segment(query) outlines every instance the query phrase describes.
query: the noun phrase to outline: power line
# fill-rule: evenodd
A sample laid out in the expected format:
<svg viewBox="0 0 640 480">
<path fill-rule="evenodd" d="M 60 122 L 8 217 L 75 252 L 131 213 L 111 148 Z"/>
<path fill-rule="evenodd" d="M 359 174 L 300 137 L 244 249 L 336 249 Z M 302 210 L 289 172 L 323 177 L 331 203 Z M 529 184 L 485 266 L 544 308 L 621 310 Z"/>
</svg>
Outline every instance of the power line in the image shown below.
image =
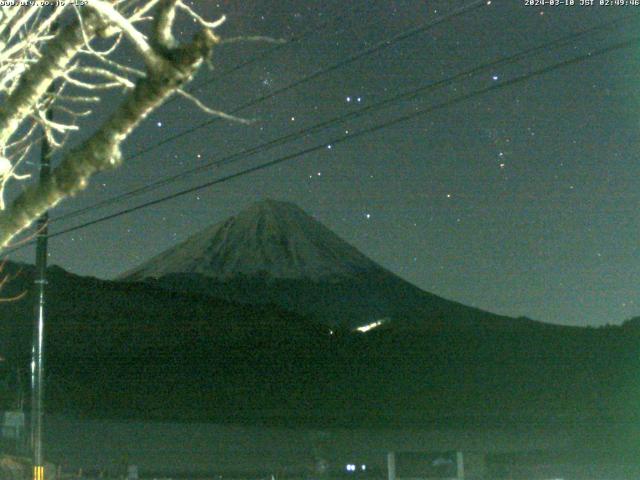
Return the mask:
<svg viewBox="0 0 640 480">
<path fill-rule="evenodd" d="M 490 5 L 492 1 L 482 0 L 477 0 L 446 14 L 441 16 L 432 21 L 402 32 L 386 40 L 381 41 L 368 48 L 354 54 L 338 62 L 317 71 L 267 95 L 253 100 L 239 107 L 231 112 L 233 114 L 243 109 L 278 95 L 309 81 L 336 70 L 348 64 L 384 49 L 406 39 L 467 13 L 484 6 Z M 169 137 L 151 147 L 138 152 L 124 159 L 129 160 L 161 146 L 166 143 L 176 138 Z M 181 133 L 180 135 L 186 135 L 200 128 L 213 123 L 218 119 L 213 119 L 197 127 Z M 24 242 L 20 246 L 5 252 L 9 253 L 31 244 L 31 242 Z"/>
<path fill-rule="evenodd" d="M 415 28 L 402 32 L 386 40 L 381 41 L 368 48 L 354 54 L 327 67 L 315 71 L 315 72 L 274 91 L 245 103 L 229 112 L 231 114 L 235 114 L 247 108 L 263 102 L 336 70 L 365 57 L 371 55 L 395 44 L 476 9 L 491 3 L 484 0 L 477 0 L 467 5 L 441 16 L 432 21 Z M 153 145 L 138 151 L 124 159 L 127 161 L 136 158 L 175 140 L 217 122 L 221 118 L 214 118 L 190 128 L 178 134 L 168 137 Z"/>
<path fill-rule="evenodd" d="M 324 27 L 328 26 L 332 21 L 329 19 L 318 24 L 285 42 L 276 44 L 270 48 L 261 51 L 251 58 L 233 66 L 208 79 L 206 79 L 199 83 L 191 86 L 187 89 L 190 94 L 206 86 L 223 79 L 223 78 L 232 74 L 239 70 L 262 60 L 282 49 L 286 48 L 298 43 L 304 39 L 324 31 Z M 179 96 L 174 96 L 165 102 L 166 105 L 180 98 Z M 357 15 L 362 12 L 363 8 L 358 8 L 353 11 L 352 15 Z M 332 33 L 333 35 L 343 33 L 347 29 L 343 28 Z"/>
<path fill-rule="evenodd" d="M 475 97 L 526 81 L 565 67 L 581 63 L 620 49 L 636 46 L 640 37 L 635 37 L 628 40 L 560 62 L 556 63 L 470 93 L 416 111 L 359 131 L 349 135 L 344 135 L 318 145 L 304 149 L 214 180 L 209 181 L 114 213 L 50 234 L 49 238 L 60 236 L 158 204 L 200 190 L 264 169 L 326 148 L 330 146 L 337 145 L 428 114 L 441 109 L 460 103 Z M 1 254 L 5 256 L 33 243 L 33 240 Z"/>
<path fill-rule="evenodd" d="M 317 132 L 339 123 L 356 118 L 381 109 L 400 101 L 404 101 L 412 99 L 423 93 L 446 86 L 459 80 L 468 78 L 482 71 L 506 64 L 513 63 L 551 48 L 558 48 L 566 45 L 572 41 L 597 31 L 609 28 L 613 25 L 639 17 L 640 13 L 626 16 L 592 27 L 583 30 L 519 52 L 508 57 L 495 60 L 472 68 L 445 79 L 439 80 L 391 97 L 353 112 L 328 119 L 312 126 L 303 128 L 289 134 L 227 156 L 167 177 L 146 185 L 79 209 L 53 219 L 52 222 L 67 220 L 141 194 L 149 192 L 170 184 L 180 179 L 215 166 L 231 163 L 268 150 L 302 137 L 308 134 Z"/>
</svg>

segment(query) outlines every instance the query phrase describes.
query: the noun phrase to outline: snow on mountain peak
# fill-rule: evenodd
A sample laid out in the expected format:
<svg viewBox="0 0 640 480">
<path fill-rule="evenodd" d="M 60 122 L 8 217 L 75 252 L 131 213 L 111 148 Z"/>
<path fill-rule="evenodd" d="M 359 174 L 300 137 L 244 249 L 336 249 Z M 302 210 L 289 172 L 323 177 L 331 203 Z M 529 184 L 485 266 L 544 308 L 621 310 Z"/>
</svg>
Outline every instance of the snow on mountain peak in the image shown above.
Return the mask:
<svg viewBox="0 0 640 480">
<path fill-rule="evenodd" d="M 252 205 L 235 216 L 209 227 L 122 276 L 129 280 L 140 280 L 146 278 L 159 278 L 167 274 L 194 273 L 221 280 L 229 279 L 239 275 L 266 275 L 274 278 L 289 279 L 298 279 L 302 278 L 314 280 L 347 276 L 382 270 L 383 269 L 293 203 L 265 199 Z"/>
</svg>

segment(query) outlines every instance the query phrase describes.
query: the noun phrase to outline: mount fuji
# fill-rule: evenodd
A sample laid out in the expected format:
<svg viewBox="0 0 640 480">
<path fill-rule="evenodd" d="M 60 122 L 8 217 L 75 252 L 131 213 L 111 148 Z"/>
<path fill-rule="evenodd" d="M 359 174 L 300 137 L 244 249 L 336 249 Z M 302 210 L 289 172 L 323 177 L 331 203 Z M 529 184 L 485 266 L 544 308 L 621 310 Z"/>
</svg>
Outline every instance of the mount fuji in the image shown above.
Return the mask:
<svg viewBox="0 0 640 480">
<path fill-rule="evenodd" d="M 534 322 L 499 316 L 457 303 L 423 291 L 380 266 L 294 204 L 280 201 L 266 200 L 254 204 L 237 215 L 205 229 L 183 242 L 121 276 L 119 280 L 151 282 L 168 289 L 202 293 L 232 301 L 251 304 L 274 304 L 336 328 L 351 329 L 374 323 L 418 326 L 453 322 L 458 325 L 478 323 L 511 327 Z"/>
<path fill-rule="evenodd" d="M 359 275 L 380 273 L 382 268 L 292 203 L 267 200 L 254 204 L 234 217 L 209 227 L 180 244 L 158 255 L 149 261 L 123 276 L 129 280 L 139 280 L 150 277 L 157 278 L 172 274 L 192 273 L 223 281 L 243 276 L 265 276 L 271 279 L 302 279 L 316 281 L 330 281 Z"/>
<path fill-rule="evenodd" d="M 259 422 L 313 426 L 394 425 L 519 425 L 523 422 L 583 422 L 584 418 L 623 425 L 638 425 L 637 415 L 640 330 L 637 320 L 609 328 L 577 328 L 498 316 L 426 293 L 375 263 L 294 205 L 266 200 L 202 232 L 126 274 L 121 282 L 82 277 L 53 266 L 48 271 L 47 330 L 48 407 L 53 411 L 97 416 L 232 422 Z M 3 272 L 11 277 L 1 293 L 8 298 L 27 293 L 20 300 L 0 303 L 0 372 L 0 378 L 15 378 L 15 371 L 23 372 L 22 385 L 28 384 L 33 308 L 36 298 L 33 266 L 7 263 Z M 10 405 L 16 389 L 0 381 L 0 406 Z"/>
</svg>

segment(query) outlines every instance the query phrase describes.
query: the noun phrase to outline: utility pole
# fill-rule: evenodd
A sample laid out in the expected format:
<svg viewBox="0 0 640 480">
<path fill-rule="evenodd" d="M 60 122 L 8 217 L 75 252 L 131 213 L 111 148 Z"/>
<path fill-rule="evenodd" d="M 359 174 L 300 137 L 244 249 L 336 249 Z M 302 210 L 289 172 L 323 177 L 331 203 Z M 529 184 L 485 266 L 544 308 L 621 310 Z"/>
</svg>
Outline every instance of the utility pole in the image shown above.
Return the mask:
<svg viewBox="0 0 640 480">
<path fill-rule="evenodd" d="M 47 251 L 48 243 L 48 212 L 45 212 L 37 221 L 36 272 L 35 284 L 36 296 L 35 314 L 32 345 L 31 386 L 31 434 L 33 458 L 33 480 L 44 480 L 44 467 L 42 446 L 44 381 L 44 344 L 45 324 Z M 44 183 L 50 175 L 51 148 L 45 134 L 42 136 L 39 181 Z M 46 118 L 52 120 L 52 113 L 50 109 L 46 113 Z"/>
<path fill-rule="evenodd" d="M 43 403 L 44 397 L 44 374 L 45 370 L 44 357 L 46 289 L 47 282 L 46 275 L 48 248 L 48 225 L 49 215 L 47 211 L 37 220 L 37 234 L 35 276 L 35 287 L 36 295 L 35 316 L 33 328 L 31 370 L 31 419 L 30 423 L 32 452 L 33 456 L 33 480 L 44 480 L 44 464 L 42 440 L 44 409 Z M 40 155 L 39 183 L 44 183 L 50 178 L 52 149 L 43 128 Z M 49 104 L 44 116 L 49 120 L 53 120 L 53 112 Z M 57 25 L 52 25 L 52 32 L 56 33 Z M 55 92 L 53 84 L 49 89 L 51 93 Z M 50 13 L 56 8 L 52 6 Z"/>
</svg>

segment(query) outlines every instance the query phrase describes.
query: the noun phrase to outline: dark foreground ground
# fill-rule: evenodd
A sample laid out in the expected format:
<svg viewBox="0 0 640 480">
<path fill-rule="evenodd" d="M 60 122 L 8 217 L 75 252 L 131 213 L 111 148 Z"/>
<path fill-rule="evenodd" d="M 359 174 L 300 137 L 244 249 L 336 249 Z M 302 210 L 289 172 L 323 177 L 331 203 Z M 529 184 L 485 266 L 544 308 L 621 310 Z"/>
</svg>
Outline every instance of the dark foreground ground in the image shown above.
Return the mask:
<svg viewBox="0 0 640 480">
<path fill-rule="evenodd" d="M 412 451 L 435 452 L 462 451 L 465 459 L 465 478 L 550 478 L 603 479 L 607 478 L 634 479 L 640 477 L 640 459 L 635 451 L 612 448 L 617 433 L 615 428 L 595 428 L 586 424 L 545 426 L 532 424 L 506 428 L 486 428 L 481 430 L 400 428 L 394 429 L 370 428 L 297 429 L 293 428 L 185 423 L 102 420 L 91 420 L 51 414 L 46 418 L 45 449 L 47 461 L 60 466 L 64 473 L 77 475 L 81 468 L 85 477 L 104 476 L 114 478 L 124 476 L 128 465 L 136 465 L 142 478 L 271 478 L 327 478 L 369 480 L 387 477 L 386 453 Z M 357 465 L 357 473 L 348 474 L 345 467 L 350 464 Z"/>
</svg>

